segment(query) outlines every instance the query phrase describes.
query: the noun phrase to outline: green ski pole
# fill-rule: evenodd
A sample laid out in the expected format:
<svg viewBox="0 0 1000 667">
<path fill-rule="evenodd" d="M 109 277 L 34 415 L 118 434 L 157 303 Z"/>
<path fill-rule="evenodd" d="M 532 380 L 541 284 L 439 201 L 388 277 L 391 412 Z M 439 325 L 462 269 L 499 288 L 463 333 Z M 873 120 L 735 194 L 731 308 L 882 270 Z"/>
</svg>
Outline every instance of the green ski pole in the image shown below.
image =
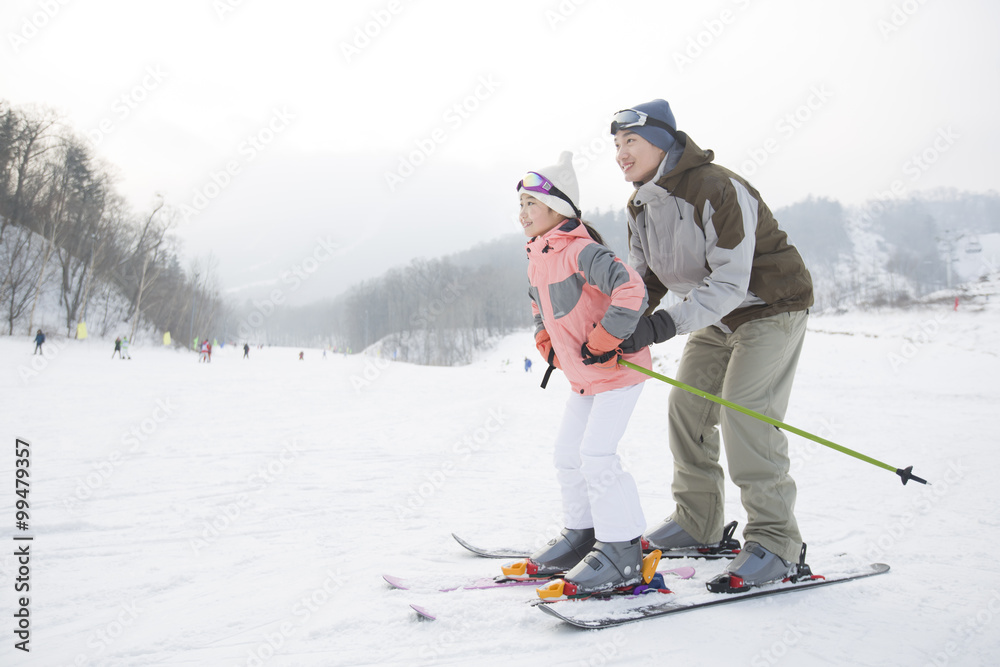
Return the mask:
<svg viewBox="0 0 1000 667">
<path fill-rule="evenodd" d="M 619 364 L 671 385 L 779 428 L 796 434 L 825 446 L 876 466 L 893 472 L 900 477 L 904 486 L 910 480 L 924 484 L 931 484 L 912 473 L 912 466 L 902 469 L 896 468 L 888 464 L 845 447 L 838 444 L 755 411 L 655 372 L 627 361 L 619 357 Z"/>
</svg>

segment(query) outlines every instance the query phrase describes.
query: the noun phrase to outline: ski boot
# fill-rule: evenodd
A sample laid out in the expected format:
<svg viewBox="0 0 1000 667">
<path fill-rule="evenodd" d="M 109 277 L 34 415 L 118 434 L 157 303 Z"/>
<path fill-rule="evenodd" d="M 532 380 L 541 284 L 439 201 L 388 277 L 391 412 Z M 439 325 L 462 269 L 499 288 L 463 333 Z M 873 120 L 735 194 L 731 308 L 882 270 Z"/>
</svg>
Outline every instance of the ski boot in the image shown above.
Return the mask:
<svg viewBox="0 0 1000 667">
<path fill-rule="evenodd" d="M 541 599 L 548 601 L 635 594 L 654 591 L 669 592 L 656 568 L 660 559 L 660 551 L 654 551 L 643 557 L 640 537 L 629 541 L 615 542 L 596 542 L 592 551 L 563 577 L 535 590 Z"/>
<path fill-rule="evenodd" d="M 532 554 L 529 558 L 505 564 L 501 568 L 506 578 L 520 580 L 545 579 L 562 574 L 580 562 L 591 550 L 595 543 L 594 528 L 578 529 L 563 528 L 559 536 L 550 540 L 546 546 Z"/>
<path fill-rule="evenodd" d="M 794 564 L 784 560 L 756 542 L 751 541 L 746 544 L 738 557 L 728 565 L 725 572 L 705 584 L 709 591 L 720 593 L 740 593 L 764 584 L 777 581 L 786 581 L 797 582 L 801 580 L 823 578 L 812 574 L 811 568 L 805 563 L 806 543 L 802 545 L 798 564 Z"/>
<path fill-rule="evenodd" d="M 740 553 L 740 542 L 733 537 L 737 526 L 736 520 L 724 526 L 722 539 L 718 543 L 710 544 L 704 544 L 699 542 L 691 536 L 678 524 L 671 519 L 667 519 L 659 526 L 643 536 L 643 549 L 647 552 L 653 549 L 660 549 L 666 558 L 690 557 L 713 558 L 728 558 L 733 557 Z"/>
<path fill-rule="evenodd" d="M 564 577 L 567 582 L 574 584 L 580 593 L 594 592 L 636 584 L 642 580 L 642 548 L 641 541 L 638 537 L 632 540 L 620 542 L 595 542 L 593 550 Z"/>
</svg>

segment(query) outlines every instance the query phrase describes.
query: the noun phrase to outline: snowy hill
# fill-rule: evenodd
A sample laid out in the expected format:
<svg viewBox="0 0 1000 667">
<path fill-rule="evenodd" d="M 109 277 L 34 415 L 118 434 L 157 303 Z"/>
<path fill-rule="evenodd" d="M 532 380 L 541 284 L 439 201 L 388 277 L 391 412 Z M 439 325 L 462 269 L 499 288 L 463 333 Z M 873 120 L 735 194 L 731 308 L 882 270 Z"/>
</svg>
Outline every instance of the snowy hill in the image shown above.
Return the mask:
<svg viewBox="0 0 1000 667">
<path fill-rule="evenodd" d="M 379 576 L 387 572 L 433 585 L 498 573 L 499 561 L 474 558 L 452 541 L 451 531 L 482 544 L 536 546 L 561 527 L 551 445 L 568 387 L 560 373 L 541 391 L 541 362 L 530 375 L 522 370 L 525 355 L 538 362 L 529 331 L 510 336 L 468 367 L 422 367 L 359 355 L 349 357 L 285 348 L 216 350 L 211 364 L 199 364 L 191 353 L 158 347 L 132 347 L 132 361 L 110 360 L 111 343 L 52 338 L 43 357 L 32 357 L 29 337 L 0 338 L 4 408 L 5 549 L 0 557 L 0 611 L 10 622 L 23 594 L 30 598 L 30 655 L 16 650 L 10 629 L 0 648 L 0 665 L 603 665 L 608 664 L 763 665 L 987 665 L 1000 657 L 1000 568 L 988 547 L 998 533 L 1000 494 L 994 475 L 1000 461 L 995 415 L 1000 396 L 1000 301 L 995 280 L 954 307 L 945 301 L 918 309 L 812 317 L 786 422 L 930 479 L 934 486 L 901 485 L 895 475 L 792 435 L 789 440 L 799 492 L 797 512 L 815 572 L 830 571 L 860 562 L 887 561 L 893 569 L 885 576 L 817 591 L 747 602 L 597 632 L 575 631 L 529 607 L 531 588 L 445 593 L 390 591 Z M 666 385 L 649 381 L 622 444 L 626 467 L 635 474 L 649 524 L 669 514 L 671 462 L 665 435 Z M 13 553 L 15 437 L 30 442 L 30 592 L 15 593 L 19 565 Z M 675 369 L 683 339 L 656 348 L 656 368 L 668 375 Z M 737 492 L 728 486 L 727 518 L 746 522 Z M 701 581 L 722 569 L 723 563 L 692 561 Z M 419 622 L 408 603 L 432 608 L 440 620 Z"/>
</svg>

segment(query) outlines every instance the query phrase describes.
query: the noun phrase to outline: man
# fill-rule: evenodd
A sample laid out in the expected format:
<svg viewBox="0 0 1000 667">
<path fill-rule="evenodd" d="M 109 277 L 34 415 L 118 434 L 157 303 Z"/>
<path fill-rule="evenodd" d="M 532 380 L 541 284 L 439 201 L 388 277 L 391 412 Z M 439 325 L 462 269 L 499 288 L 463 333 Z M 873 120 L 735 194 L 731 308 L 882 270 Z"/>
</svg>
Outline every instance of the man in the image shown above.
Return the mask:
<svg viewBox="0 0 1000 667">
<path fill-rule="evenodd" d="M 811 278 L 796 248 L 789 244 L 758 192 L 741 176 L 713 163 L 713 151 L 700 149 L 686 134 L 678 131 L 668 102 L 656 100 L 618 112 L 612 122 L 618 166 L 636 189 L 628 203 L 630 262 L 643 277 L 649 294 L 649 307 L 632 337 L 621 346 L 624 353 L 683 334 L 690 334 L 677 369 L 677 380 L 779 420 L 784 416 L 813 298 Z M 721 429 L 731 480 L 741 488 L 741 500 L 748 515 L 743 552 L 727 567 L 720 590 L 756 585 L 785 577 L 796 569 L 802 542 L 793 511 L 797 488 L 789 473 L 786 436 L 772 426 L 676 388 L 669 397 L 669 441 L 675 464 L 672 489 L 676 507 L 674 514 L 645 535 L 652 546 L 666 550 L 715 545 L 722 539 L 724 512 L 724 477 L 719 461 Z M 677 297 L 669 306 L 655 310 L 669 290 Z"/>
</svg>

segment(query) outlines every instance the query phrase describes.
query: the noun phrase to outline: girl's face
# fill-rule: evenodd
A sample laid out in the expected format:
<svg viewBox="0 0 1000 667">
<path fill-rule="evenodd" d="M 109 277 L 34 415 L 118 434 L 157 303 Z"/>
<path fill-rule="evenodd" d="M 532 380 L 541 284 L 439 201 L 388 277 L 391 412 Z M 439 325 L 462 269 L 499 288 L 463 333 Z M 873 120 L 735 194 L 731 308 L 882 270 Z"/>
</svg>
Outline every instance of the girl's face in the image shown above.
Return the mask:
<svg viewBox="0 0 1000 667">
<path fill-rule="evenodd" d="M 533 237 L 542 235 L 559 225 L 566 217 L 543 204 L 532 196 L 526 193 L 521 193 L 519 219 L 526 236 Z"/>
<path fill-rule="evenodd" d="M 666 154 L 663 150 L 655 146 L 639 135 L 627 129 L 622 129 L 615 135 L 614 142 L 617 150 L 616 155 L 616 160 L 624 175 L 626 181 L 645 183 L 652 179 L 655 175 L 659 166 Z"/>
</svg>

